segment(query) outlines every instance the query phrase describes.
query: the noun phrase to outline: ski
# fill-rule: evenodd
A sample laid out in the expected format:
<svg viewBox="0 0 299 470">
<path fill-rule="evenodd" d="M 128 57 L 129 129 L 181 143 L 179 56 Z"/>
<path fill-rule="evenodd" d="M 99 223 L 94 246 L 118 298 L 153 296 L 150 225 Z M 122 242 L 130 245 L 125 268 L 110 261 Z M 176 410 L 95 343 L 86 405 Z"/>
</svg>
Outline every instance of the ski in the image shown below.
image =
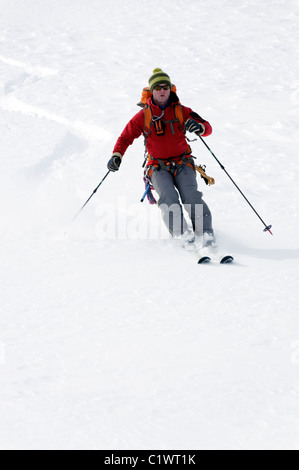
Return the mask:
<svg viewBox="0 0 299 470">
<path fill-rule="evenodd" d="M 208 256 L 203 256 L 199 258 L 198 263 L 199 264 L 206 264 L 211 262 L 212 261 L 210 257 Z"/>
<path fill-rule="evenodd" d="M 228 264 L 234 262 L 234 260 L 233 256 L 229 255 L 224 256 L 220 261 L 220 264 Z"/>
<path fill-rule="evenodd" d="M 219 253 L 219 247 L 215 244 L 209 245 L 198 249 L 195 243 L 189 243 L 183 247 L 188 251 L 193 252 L 197 255 L 197 264 L 207 264 L 211 263 L 228 264 L 234 262 L 234 257 L 229 254 L 223 255 L 223 251 Z"/>
<path fill-rule="evenodd" d="M 197 262 L 199 264 L 207 264 L 213 262 L 219 262 L 219 264 L 229 264 L 234 262 L 234 260 L 233 256 L 229 255 L 226 255 L 219 260 L 213 259 L 209 256 L 205 256 L 207 255 L 200 257 Z"/>
</svg>

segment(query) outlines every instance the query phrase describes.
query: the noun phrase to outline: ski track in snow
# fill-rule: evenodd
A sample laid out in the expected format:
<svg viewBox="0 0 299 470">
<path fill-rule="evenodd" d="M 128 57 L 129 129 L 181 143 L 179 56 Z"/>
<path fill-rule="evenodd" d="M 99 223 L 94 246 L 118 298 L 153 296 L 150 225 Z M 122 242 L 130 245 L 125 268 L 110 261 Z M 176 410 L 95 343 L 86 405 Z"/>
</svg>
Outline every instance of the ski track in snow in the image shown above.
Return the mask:
<svg viewBox="0 0 299 470">
<path fill-rule="evenodd" d="M 47 67 L 32 65 L 28 63 L 5 57 L 0 54 L 0 61 L 9 66 L 23 70 L 22 73 L 15 78 L 6 82 L 0 82 L 0 108 L 9 112 L 19 113 L 26 116 L 31 116 L 38 119 L 44 119 L 52 121 L 60 126 L 66 131 L 67 139 L 65 135 L 58 147 L 63 147 L 64 157 L 73 152 L 74 148 L 81 147 L 80 154 L 89 147 L 89 141 L 93 139 L 101 142 L 109 140 L 109 133 L 103 130 L 98 126 L 76 119 L 68 119 L 58 114 L 49 111 L 41 107 L 33 106 L 14 96 L 15 92 L 29 86 L 34 85 L 34 83 L 45 78 L 55 75 L 59 72 Z M 69 142 L 69 149 L 66 148 L 66 142 Z M 58 157 L 62 156 L 58 151 Z M 49 160 L 48 156 L 45 160 Z"/>
<path fill-rule="evenodd" d="M 150 11 L 145 1 L 111 2 L 90 0 L 84 8 L 79 0 L 28 1 L 26 9 L 20 0 L 1 2 L 0 37 L 0 230 L 1 250 L 0 383 L 0 449 L 298 449 L 299 344 L 298 311 L 298 163 L 295 152 L 299 142 L 298 117 L 298 7 L 296 1 L 210 2 L 203 8 L 194 0 L 186 3 L 153 0 Z M 273 237 L 262 232 L 263 226 L 212 158 L 198 142 L 191 143 L 198 160 L 216 180 L 215 188 L 205 188 L 198 182 L 212 211 L 220 251 L 233 253 L 237 262 L 229 266 L 198 266 L 196 256 L 177 247 L 165 235 L 158 208 L 138 203 L 144 190 L 142 179 L 143 142 L 139 139 L 128 150 L 120 171 L 107 179 L 73 225 L 72 218 L 107 171 L 106 164 L 117 136 L 137 109 L 136 104 L 153 68 L 160 66 L 173 77 L 182 101 L 212 122 L 214 132 L 207 142 L 267 222 L 273 224 Z M 112 228 L 111 237 L 105 236 L 105 224 Z M 178 35 L 177 22 L 185 25 Z"/>
</svg>

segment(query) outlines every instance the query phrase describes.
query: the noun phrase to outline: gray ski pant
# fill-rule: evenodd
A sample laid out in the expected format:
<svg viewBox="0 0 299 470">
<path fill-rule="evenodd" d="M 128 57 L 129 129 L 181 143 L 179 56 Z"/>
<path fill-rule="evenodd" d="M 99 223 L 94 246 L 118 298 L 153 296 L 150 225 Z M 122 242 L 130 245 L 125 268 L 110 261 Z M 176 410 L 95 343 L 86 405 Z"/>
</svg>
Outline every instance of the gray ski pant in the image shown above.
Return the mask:
<svg viewBox="0 0 299 470">
<path fill-rule="evenodd" d="M 163 220 L 171 235 L 175 236 L 179 236 L 185 232 L 188 228 L 188 224 L 185 218 L 181 203 L 182 203 L 192 223 L 193 229 L 196 235 L 200 236 L 205 232 L 213 233 L 211 213 L 207 205 L 202 198 L 202 194 L 197 188 L 196 171 L 190 167 L 183 164 L 178 167 L 176 175 L 174 176 L 176 168 L 171 168 L 170 170 L 162 169 L 155 169 L 151 176 L 152 185 L 159 196 L 158 205 L 161 210 Z"/>
</svg>

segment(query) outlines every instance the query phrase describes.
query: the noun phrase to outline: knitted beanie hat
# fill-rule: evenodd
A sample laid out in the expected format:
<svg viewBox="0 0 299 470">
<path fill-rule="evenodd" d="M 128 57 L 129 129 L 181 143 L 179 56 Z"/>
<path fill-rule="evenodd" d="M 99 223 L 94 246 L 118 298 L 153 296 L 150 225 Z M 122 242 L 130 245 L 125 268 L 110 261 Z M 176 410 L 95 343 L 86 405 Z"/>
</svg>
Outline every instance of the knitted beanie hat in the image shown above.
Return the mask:
<svg viewBox="0 0 299 470">
<path fill-rule="evenodd" d="M 150 91 L 152 92 L 155 86 L 161 84 L 169 84 L 171 87 L 171 81 L 169 76 L 159 68 L 155 68 L 152 75 L 149 79 L 149 83 Z"/>
</svg>

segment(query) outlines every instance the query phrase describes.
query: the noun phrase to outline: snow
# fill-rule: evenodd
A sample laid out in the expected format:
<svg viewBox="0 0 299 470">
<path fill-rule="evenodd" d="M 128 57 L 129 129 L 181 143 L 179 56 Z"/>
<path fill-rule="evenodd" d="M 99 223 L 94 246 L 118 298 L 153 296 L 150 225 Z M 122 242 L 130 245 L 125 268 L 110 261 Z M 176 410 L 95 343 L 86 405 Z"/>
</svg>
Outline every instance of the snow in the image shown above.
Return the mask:
<svg viewBox="0 0 299 470">
<path fill-rule="evenodd" d="M 298 2 L 289 0 L 212 0 L 203 4 L 197 1 L 143 0 L 85 0 L 0 0 L 0 198 L 1 304 L 0 337 L 0 449 L 299 449 L 299 424 L 298 229 L 298 164 L 299 125 Z M 116 139 L 126 123 L 138 110 L 136 105 L 154 67 L 162 67 L 176 84 L 181 101 L 210 121 L 215 131 L 206 141 L 267 224 L 273 224 L 273 236 L 263 232 L 263 225 L 201 142 L 191 143 L 198 163 L 207 164 L 207 173 L 216 179 L 215 187 L 200 186 L 213 214 L 215 231 L 221 248 L 236 257 L 234 266 L 197 266 L 196 257 L 174 246 L 161 223 L 159 209 L 139 202 L 144 190 L 142 178 L 143 142 L 140 138 L 128 150 L 119 173 L 110 174 L 75 221 L 71 220 L 107 172 L 106 165 Z"/>
</svg>

